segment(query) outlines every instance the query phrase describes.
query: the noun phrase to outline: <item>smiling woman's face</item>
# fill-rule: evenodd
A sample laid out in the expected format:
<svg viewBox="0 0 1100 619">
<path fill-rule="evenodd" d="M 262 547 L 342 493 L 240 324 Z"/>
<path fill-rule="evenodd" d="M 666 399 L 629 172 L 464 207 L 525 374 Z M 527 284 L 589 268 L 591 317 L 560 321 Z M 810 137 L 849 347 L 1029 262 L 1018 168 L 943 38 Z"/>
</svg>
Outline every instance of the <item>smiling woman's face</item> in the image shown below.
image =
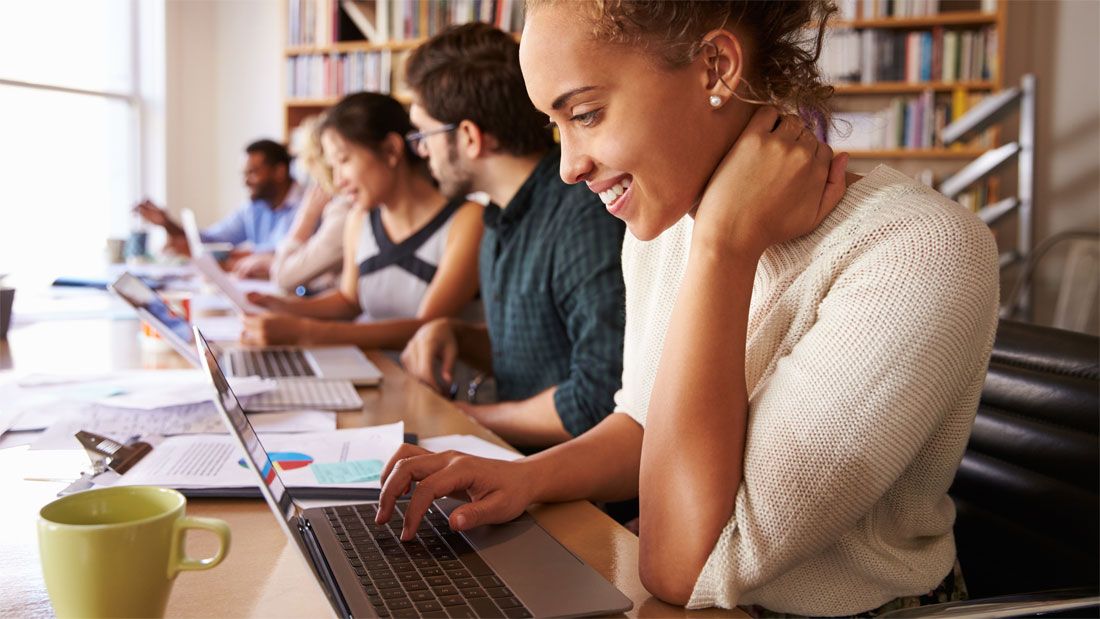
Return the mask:
<svg viewBox="0 0 1100 619">
<path fill-rule="evenodd" d="M 600 195 L 610 213 L 625 221 L 633 235 L 642 240 L 653 239 L 693 209 L 714 169 L 734 141 L 731 109 L 722 114 L 708 105 L 708 73 L 703 57 L 672 70 L 655 58 L 633 47 L 591 40 L 586 25 L 567 4 L 543 6 L 528 15 L 521 41 L 520 60 L 528 92 L 536 107 L 548 114 L 560 130 L 562 153 L 560 176 L 567 183 L 583 182 Z"/>
</svg>

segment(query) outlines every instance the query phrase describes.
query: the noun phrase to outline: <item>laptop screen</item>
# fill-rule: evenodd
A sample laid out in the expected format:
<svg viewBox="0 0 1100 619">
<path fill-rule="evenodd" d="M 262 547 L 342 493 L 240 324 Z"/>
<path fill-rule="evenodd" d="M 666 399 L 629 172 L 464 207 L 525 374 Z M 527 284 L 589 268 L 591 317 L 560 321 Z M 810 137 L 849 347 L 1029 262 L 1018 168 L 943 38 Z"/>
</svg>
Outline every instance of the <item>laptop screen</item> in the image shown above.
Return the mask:
<svg viewBox="0 0 1100 619">
<path fill-rule="evenodd" d="M 193 332 L 203 366 L 207 371 L 216 391 L 215 405 L 222 414 L 231 432 L 238 440 L 243 450 L 250 469 L 260 478 L 260 490 L 271 507 L 282 518 L 285 526 L 295 515 L 293 502 L 278 474 L 278 467 L 272 463 L 266 450 L 263 446 L 226 379 L 211 348 L 196 326 Z"/>
<path fill-rule="evenodd" d="M 129 304 L 145 318 L 151 322 L 153 327 L 182 354 L 195 362 L 191 326 L 189 322 L 170 308 L 164 299 L 141 280 L 128 273 L 124 273 L 110 285 L 110 289 Z"/>
</svg>

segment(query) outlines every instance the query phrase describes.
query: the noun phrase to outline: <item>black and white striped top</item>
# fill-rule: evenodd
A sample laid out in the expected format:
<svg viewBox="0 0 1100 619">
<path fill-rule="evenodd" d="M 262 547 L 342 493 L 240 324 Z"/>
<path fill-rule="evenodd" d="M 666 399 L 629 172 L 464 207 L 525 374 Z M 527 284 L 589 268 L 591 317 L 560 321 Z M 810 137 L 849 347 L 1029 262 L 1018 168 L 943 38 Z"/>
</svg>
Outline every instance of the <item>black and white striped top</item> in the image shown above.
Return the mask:
<svg viewBox="0 0 1100 619">
<path fill-rule="evenodd" d="M 363 313 L 358 320 L 367 321 L 414 317 L 443 257 L 454 213 L 467 201 L 463 196 L 449 201 L 442 210 L 422 228 L 400 243 L 393 243 L 382 225 L 380 209 L 372 209 L 360 235 L 356 257 L 359 274 L 358 292 L 360 305 Z M 480 301 L 473 301 L 459 317 L 471 320 L 480 320 Z"/>
</svg>

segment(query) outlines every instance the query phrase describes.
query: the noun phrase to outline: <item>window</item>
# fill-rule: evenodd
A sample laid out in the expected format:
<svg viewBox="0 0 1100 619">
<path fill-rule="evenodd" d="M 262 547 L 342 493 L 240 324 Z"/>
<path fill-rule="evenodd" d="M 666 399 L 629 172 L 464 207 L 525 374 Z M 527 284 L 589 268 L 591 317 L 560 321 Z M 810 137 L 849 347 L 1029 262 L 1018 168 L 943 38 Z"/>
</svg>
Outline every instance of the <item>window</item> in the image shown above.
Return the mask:
<svg viewBox="0 0 1100 619">
<path fill-rule="evenodd" d="M 100 272 L 105 262 L 106 238 L 127 236 L 131 222 L 129 210 L 144 191 L 143 141 L 141 134 L 143 107 L 139 55 L 139 2 L 135 0 L 39 0 L 4 2 L 0 36 L 0 179 L 0 273 L 9 273 L 16 283 L 47 282 L 60 275 L 79 275 Z"/>
</svg>

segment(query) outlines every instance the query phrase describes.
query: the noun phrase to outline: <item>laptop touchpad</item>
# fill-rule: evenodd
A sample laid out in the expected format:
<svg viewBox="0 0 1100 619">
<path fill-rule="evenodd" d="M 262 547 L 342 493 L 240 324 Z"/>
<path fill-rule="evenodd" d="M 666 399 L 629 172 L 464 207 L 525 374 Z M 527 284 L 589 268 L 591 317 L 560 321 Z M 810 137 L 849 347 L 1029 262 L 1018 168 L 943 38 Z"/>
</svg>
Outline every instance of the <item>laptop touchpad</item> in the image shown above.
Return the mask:
<svg viewBox="0 0 1100 619">
<path fill-rule="evenodd" d="M 535 615 L 572 615 L 592 612 L 593 597 L 600 598 L 607 596 L 603 589 L 611 593 L 606 609 L 613 608 L 621 595 L 593 570 L 572 554 L 525 512 L 520 518 L 509 523 L 481 527 L 462 533 L 478 551 L 481 556 L 505 582 L 528 606 Z M 436 501 L 448 514 L 463 503 L 449 499 Z"/>
</svg>

